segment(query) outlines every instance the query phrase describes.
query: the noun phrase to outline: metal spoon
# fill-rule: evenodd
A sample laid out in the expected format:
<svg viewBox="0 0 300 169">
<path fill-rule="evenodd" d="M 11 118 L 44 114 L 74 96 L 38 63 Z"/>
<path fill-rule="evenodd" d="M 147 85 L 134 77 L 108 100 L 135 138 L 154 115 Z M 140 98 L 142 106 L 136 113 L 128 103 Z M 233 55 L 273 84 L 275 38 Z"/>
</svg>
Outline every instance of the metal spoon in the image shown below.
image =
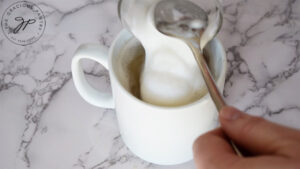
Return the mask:
<svg viewBox="0 0 300 169">
<path fill-rule="evenodd" d="M 163 0 L 158 3 L 155 7 L 154 12 L 154 22 L 156 27 L 161 33 L 177 38 L 181 39 L 187 43 L 191 49 L 194 55 L 196 61 L 201 71 L 211 97 L 214 102 L 219 112 L 226 104 L 215 83 L 205 59 L 203 55 L 203 50 L 208 43 L 216 36 L 220 29 L 222 24 L 222 14 L 219 2 L 218 0 L 214 1 L 216 6 L 215 11 L 212 11 L 208 14 L 201 8 L 197 5 L 189 1 L 177 0 Z M 232 146 L 238 155 L 243 156 L 232 141 L 231 141 Z M 210 0 L 211 3 L 214 0 Z"/>
<path fill-rule="evenodd" d="M 200 68 L 207 86 L 209 92 L 219 112 L 226 104 L 216 86 L 206 62 L 202 54 L 203 50 L 207 43 L 213 39 L 216 35 L 220 29 L 222 22 L 222 15 L 220 11 L 214 18 L 209 18 L 206 12 L 201 8 L 195 4 L 189 1 L 177 0 L 163 0 L 158 3 L 155 7 L 154 12 L 154 22 L 156 27 L 161 33 L 184 40 L 188 44 L 191 49 Z"/>
</svg>

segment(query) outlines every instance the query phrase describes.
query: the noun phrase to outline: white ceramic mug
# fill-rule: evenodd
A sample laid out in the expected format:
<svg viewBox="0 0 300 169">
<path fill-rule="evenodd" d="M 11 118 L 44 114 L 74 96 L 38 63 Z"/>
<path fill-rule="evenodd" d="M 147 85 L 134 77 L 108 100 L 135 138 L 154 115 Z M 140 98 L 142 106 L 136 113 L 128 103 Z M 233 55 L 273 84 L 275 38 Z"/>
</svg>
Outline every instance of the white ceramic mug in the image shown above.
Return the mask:
<svg viewBox="0 0 300 169">
<path fill-rule="evenodd" d="M 82 45 L 77 51 L 72 61 L 72 72 L 73 78 L 76 88 L 80 94 L 85 100 L 93 105 L 105 108 L 114 108 L 116 112 L 120 131 L 123 140 L 130 150 L 139 157 L 149 162 L 164 165 L 170 165 L 182 163 L 192 159 L 192 146 L 195 139 L 200 135 L 217 126 L 217 111 L 211 99 L 208 94 L 199 100 L 190 104 L 178 107 L 162 107 L 153 105 L 146 103 L 134 96 L 129 91 L 128 86 L 122 84 L 122 80 L 123 76 L 119 74 L 117 62 L 124 51 L 124 46 L 131 40 L 135 40 L 131 34 L 127 31 L 123 29 L 114 41 L 110 48 L 109 53 L 102 47 L 98 45 Z M 105 68 L 109 70 L 109 74 L 112 88 L 112 94 L 108 93 L 101 93 L 89 85 L 84 76 L 80 63 L 80 59 L 90 59 L 102 64 Z M 223 91 L 226 69 L 226 59 L 224 50 L 219 40 L 214 39 L 208 46 L 208 52 L 211 56 L 212 62 L 211 66 L 217 77 L 216 81 L 220 91 Z M 131 51 L 136 49 L 130 49 Z"/>
</svg>

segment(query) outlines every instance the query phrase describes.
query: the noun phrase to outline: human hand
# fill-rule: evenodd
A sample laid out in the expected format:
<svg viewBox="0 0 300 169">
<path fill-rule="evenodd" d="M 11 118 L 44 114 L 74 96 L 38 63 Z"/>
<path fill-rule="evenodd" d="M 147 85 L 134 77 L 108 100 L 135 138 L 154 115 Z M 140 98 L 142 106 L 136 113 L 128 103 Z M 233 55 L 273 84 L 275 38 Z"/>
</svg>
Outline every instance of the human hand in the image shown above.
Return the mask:
<svg viewBox="0 0 300 169">
<path fill-rule="evenodd" d="M 193 147 L 194 153 L 194 158 L 197 168 L 198 169 L 300 169 L 300 131 L 293 129 L 284 127 L 267 121 L 261 118 L 248 115 L 232 107 L 226 107 L 221 110 L 219 120 L 220 118 L 221 128 L 216 129 L 201 136 L 196 140 Z M 238 147 L 244 149 L 251 154 L 251 156 L 243 157 L 239 157 L 233 150 L 228 140 L 228 137 L 238 145 Z"/>
</svg>

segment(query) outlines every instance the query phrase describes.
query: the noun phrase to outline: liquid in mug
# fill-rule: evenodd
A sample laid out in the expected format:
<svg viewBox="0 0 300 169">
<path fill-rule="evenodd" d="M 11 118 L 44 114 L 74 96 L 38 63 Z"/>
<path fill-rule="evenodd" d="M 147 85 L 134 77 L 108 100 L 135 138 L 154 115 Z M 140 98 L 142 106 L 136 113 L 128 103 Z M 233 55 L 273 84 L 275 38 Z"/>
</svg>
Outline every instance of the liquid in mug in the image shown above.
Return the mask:
<svg viewBox="0 0 300 169">
<path fill-rule="evenodd" d="M 139 79 L 140 87 L 139 86 L 140 91 L 139 95 L 143 101 L 156 105 L 163 106 L 178 106 L 187 104 L 195 101 L 204 96 L 207 92 L 203 78 L 190 48 L 182 40 L 167 36 L 159 32 L 155 27 L 153 17 L 153 5 L 161 0 L 127 0 L 131 7 L 126 16 L 126 21 L 132 33 L 140 42 L 143 46 L 145 51 L 145 58 Z"/>
</svg>

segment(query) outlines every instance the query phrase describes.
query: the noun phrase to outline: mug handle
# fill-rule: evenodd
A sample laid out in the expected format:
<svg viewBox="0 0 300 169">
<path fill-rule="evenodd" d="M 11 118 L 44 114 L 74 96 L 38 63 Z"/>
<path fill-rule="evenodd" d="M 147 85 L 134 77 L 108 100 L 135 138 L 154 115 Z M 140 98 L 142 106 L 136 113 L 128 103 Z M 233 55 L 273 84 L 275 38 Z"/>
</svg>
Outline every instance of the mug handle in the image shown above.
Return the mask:
<svg viewBox="0 0 300 169">
<path fill-rule="evenodd" d="M 95 106 L 106 108 L 114 108 L 114 106 L 113 97 L 111 93 L 106 93 L 100 92 L 91 86 L 87 81 L 84 75 L 83 69 L 80 65 L 80 60 L 83 59 L 89 59 L 97 62 L 104 66 L 107 70 L 108 68 L 108 54 L 107 49 L 102 46 L 95 44 L 84 44 L 79 47 L 75 53 L 75 55 L 72 60 L 71 68 L 72 70 L 72 75 L 75 86 L 81 97 L 89 103 Z"/>
</svg>

